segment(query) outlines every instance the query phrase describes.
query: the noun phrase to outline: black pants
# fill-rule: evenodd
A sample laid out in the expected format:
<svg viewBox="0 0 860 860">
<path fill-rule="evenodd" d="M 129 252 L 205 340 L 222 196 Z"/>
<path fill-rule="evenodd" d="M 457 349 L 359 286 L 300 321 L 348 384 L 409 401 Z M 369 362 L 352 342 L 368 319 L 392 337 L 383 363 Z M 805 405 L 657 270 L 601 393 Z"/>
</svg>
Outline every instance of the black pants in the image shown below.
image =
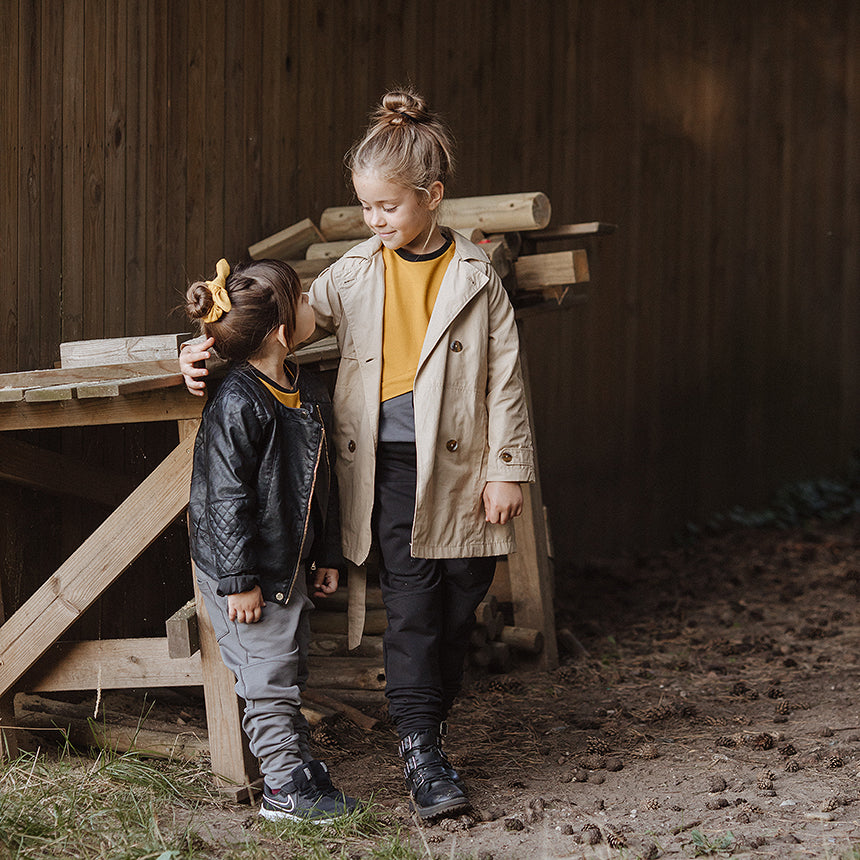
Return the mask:
<svg viewBox="0 0 860 860">
<path fill-rule="evenodd" d="M 379 443 L 377 456 L 374 528 L 380 551 L 380 583 L 388 621 L 384 639 L 384 655 L 389 712 L 401 738 L 415 731 L 440 727 L 461 687 L 470 634 L 475 624 L 474 612 L 490 588 L 496 564 L 496 557 L 459 559 L 423 559 L 410 557 L 410 544 L 415 505 L 416 475 L 415 447 L 410 443 Z"/>
</svg>

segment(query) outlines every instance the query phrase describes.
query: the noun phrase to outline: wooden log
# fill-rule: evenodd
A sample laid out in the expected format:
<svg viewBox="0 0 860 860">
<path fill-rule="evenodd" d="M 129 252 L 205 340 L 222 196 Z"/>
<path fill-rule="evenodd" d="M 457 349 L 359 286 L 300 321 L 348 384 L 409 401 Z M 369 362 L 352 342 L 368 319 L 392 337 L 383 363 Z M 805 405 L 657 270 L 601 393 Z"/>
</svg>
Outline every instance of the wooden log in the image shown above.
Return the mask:
<svg viewBox="0 0 860 860">
<path fill-rule="evenodd" d="M 507 644 L 499 641 L 490 641 L 487 646 L 490 653 L 490 661 L 488 667 L 489 670 L 494 672 L 503 673 L 510 670 L 512 663 L 510 648 Z"/>
<path fill-rule="evenodd" d="M 486 254 L 492 266 L 500 278 L 505 278 L 511 272 L 512 258 L 508 246 L 504 239 L 499 239 L 495 240 L 483 240 L 477 244 Z"/>
<path fill-rule="evenodd" d="M 309 246 L 306 251 L 306 257 L 307 261 L 324 260 L 330 262 L 337 260 L 353 247 L 363 241 L 363 239 L 349 239 L 343 240 L 316 243 Z"/>
<path fill-rule="evenodd" d="M 377 708 L 385 704 L 386 699 L 384 690 L 351 689 L 314 686 L 311 690 L 314 693 L 320 693 L 331 696 L 358 707 Z M 307 688 L 302 695 L 308 693 Z"/>
<path fill-rule="evenodd" d="M 177 359 L 182 343 L 193 335 L 182 333 L 78 341 L 60 343 L 60 362 L 63 369 L 82 367 L 131 364 L 137 362 L 150 362 Z"/>
<path fill-rule="evenodd" d="M 342 715 L 361 728 L 371 730 L 378 724 L 378 720 L 364 713 L 358 709 L 334 697 L 316 690 L 306 690 L 302 691 L 302 700 L 310 702 L 314 705 L 326 707 L 334 712 Z"/>
<path fill-rule="evenodd" d="M 315 634 L 347 634 L 348 618 L 346 612 L 312 612 L 310 620 L 311 631 Z M 366 611 L 363 631 L 365 635 L 382 635 L 387 627 L 387 617 L 384 609 L 371 609 Z"/>
<path fill-rule="evenodd" d="M 325 237 L 308 217 L 252 245 L 248 249 L 249 256 L 253 259 L 271 259 L 288 260 L 302 256 L 310 245 L 317 242 L 325 241 Z"/>
<path fill-rule="evenodd" d="M 544 636 L 542 631 L 533 629 L 506 625 L 502 629 L 499 636 L 499 640 L 512 648 L 532 654 L 538 654 L 543 650 L 544 642 Z"/>
<path fill-rule="evenodd" d="M 383 640 L 381 636 L 364 635 L 356 648 L 350 650 L 348 646 L 348 638 L 346 634 L 321 634 L 312 637 L 309 648 L 309 655 L 314 656 L 349 656 L 383 658 Z"/>
<path fill-rule="evenodd" d="M 526 192 L 444 200 L 440 208 L 440 223 L 456 230 L 478 228 L 487 233 L 544 229 L 549 222 L 551 214 L 550 200 L 541 192 Z M 323 211 L 320 221 L 321 230 L 329 241 L 367 237 L 372 233 L 364 222 L 361 206 L 343 207 L 331 207 Z"/>
<path fill-rule="evenodd" d="M 370 658 L 346 657 L 309 657 L 308 663 L 310 674 L 316 685 L 335 688 L 380 690 L 385 688 L 385 677 L 384 668 L 381 660 Z"/>
<path fill-rule="evenodd" d="M 337 611 L 346 612 L 348 608 L 348 594 L 347 589 L 342 588 L 333 594 L 326 597 L 313 599 L 317 611 Z M 380 587 L 367 587 L 365 594 L 365 604 L 367 608 L 380 609 L 384 607 L 381 591 Z"/>
<path fill-rule="evenodd" d="M 618 225 L 602 222 L 584 222 L 580 223 L 561 225 L 557 227 L 530 233 L 526 238 L 529 242 L 551 241 L 610 234 L 616 231 Z"/>
<path fill-rule="evenodd" d="M 195 601 L 192 599 L 167 619 L 166 624 L 168 655 L 171 659 L 180 659 L 189 658 L 199 650 L 199 634 L 198 621 Z"/>
<path fill-rule="evenodd" d="M 587 252 L 580 249 L 575 250 L 522 256 L 514 264 L 517 290 L 537 290 L 585 282 L 589 280 Z"/>
<path fill-rule="evenodd" d="M 489 640 L 497 639 L 504 625 L 504 619 L 498 608 L 497 599 L 492 595 L 488 595 L 484 602 L 481 603 L 476 611 L 476 615 L 477 623 L 485 629 Z"/>
<path fill-rule="evenodd" d="M 478 648 L 472 649 L 469 653 L 469 660 L 475 665 L 482 668 L 487 668 L 491 662 L 492 654 L 488 643 Z"/>
<path fill-rule="evenodd" d="M 523 244 L 523 237 L 521 232 L 517 231 L 510 231 L 503 233 L 493 233 L 487 234 L 485 238 L 490 241 L 504 240 L 507 245 L 511 255 L 512 260 L 517 259 L 521 252 Z"/>
</svg>

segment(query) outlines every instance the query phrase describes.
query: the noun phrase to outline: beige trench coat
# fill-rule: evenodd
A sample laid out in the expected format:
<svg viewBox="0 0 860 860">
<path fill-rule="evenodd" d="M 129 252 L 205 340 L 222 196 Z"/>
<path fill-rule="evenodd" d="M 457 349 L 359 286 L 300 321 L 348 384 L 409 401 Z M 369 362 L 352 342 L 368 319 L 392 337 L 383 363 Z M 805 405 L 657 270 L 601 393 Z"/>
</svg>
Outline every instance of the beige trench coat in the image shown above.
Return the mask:
<svg viewBox="0 0 860 860">
<path fill-rule="evenodd" d="M 515 549 L 512 524 L 487 524 L 481 495 L 487 481 L 534 481 L 534 457 L 520 367 L 517 331 L 512 307 L 500 280 L 481 250 L 454 232 L 455 253 L 442 282 L 425 337 L 413 388 L 417 461 L 416 507 L 410 548 L 414 558 L 476 557 L 509 553 Z M 334 398 L 334 427 L 344 556 L 355 564 L 364 564 L 370 548 L 381 373 L 384 270 L 380 238 L 374 237 L 354 247 L 313 282 L 309 295 L 319 328 L 336 334 L 341 356 Z"/>
</svg>

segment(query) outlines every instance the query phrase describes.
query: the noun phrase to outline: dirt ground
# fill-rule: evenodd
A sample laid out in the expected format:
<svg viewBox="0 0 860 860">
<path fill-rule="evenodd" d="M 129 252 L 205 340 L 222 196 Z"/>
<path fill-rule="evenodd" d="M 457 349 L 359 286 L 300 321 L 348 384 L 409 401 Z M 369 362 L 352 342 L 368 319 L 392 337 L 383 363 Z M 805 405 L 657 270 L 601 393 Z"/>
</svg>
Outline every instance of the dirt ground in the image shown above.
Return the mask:
<svg viewBox="0 0 860 860">
<path fill-rule="evenodd" d="M 434 855 L 447 858 L 453 851 L 484 860 L 599 857 L 692 857 L 707 853 L 777 858 L 860 857 L 860 703 L 857 698 L 860 633 L 855 606 L 860 587 L 860 517 L 835 526 L 818 522 L 790 531 L 737 530 L 682 549 L 627 561 L 594 561 L 584 568 L 558 572 L 557 625 L 572 630 L 588 654 L 568 655 L 554 673 L 521 669 L 509 675 L 474 677 L 453 715 L 446 750 L 466 779 L 474 805 L 474 815 L 422 827 Z M 333 735 L 324 752 L 343 785 L 360 796 L 372 791 L 408 823 L 392 732 L 379 729 L 369 738 Z"/>
<path fill-rule="evenodd" d="M 473 672 L 451 718 L 446 750 L 467 783 L 474 806 L 471 814 L 418 827 L 407 807 L 393 728 L 386 721 L 367 733 L 344 719 L 314 731 L 314 741 L 340 786 L 360 798 L 374 797 L 410 832 L 413 844 L 436 857 L 482 860 L 692 857 L 706 854 L 770 858 L 860 858 L 860 704 L 858 700 L 860 633 L 855 607 L 860 587 L 860 516 L 834 525 L 816 521 L 791 531 L 739 529 L 652 556 L 623 560 L 594 560 L 582 568 L 557 571 L 557 626 L 571 631 L 582 646 L 576 654 L 563 653 L 561 667 L 548 673 L 523 664 L 504 676 Z M 228 834 L 258 826 L 248 805 L 223 809 L 212 829 Z"/>
</svg>

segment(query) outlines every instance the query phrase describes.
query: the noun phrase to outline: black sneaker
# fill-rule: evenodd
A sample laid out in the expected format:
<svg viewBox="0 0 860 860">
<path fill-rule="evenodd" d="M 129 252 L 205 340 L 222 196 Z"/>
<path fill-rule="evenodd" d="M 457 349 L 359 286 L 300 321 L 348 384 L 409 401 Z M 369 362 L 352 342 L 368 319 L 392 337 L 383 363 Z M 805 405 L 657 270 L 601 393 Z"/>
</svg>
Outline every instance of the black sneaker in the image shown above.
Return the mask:
<svg viewBox="0 0 860 860">
<path fill-rule="evenodd" d="M 260 811 L 260 815 L 270 820 L 310 821 L 321 824 L 330 823 L 336 819 L 352 812 L 358 806 L 357 801 L 336 790 L 332 784 L 325 764 L 315 760 L 297 767 L 290 775 L 290 779 L 278 789 L 272 789 L 265 783 Z"/>
</svg>

